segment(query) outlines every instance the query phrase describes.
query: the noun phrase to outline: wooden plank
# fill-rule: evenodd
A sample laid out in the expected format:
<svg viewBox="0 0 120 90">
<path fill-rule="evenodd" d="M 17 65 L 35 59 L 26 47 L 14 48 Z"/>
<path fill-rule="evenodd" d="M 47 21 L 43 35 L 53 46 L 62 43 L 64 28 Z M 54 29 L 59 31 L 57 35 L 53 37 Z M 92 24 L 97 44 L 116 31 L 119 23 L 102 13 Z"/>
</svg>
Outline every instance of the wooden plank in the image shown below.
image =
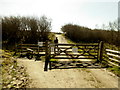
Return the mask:
<svg viewBox="0 0 120 90">
<path fill-rule="evenodd" d="M 25 49 L 29 48 L 34 50 L 38 50 L 38 48 L 38 47 L 19 47 L 16 49 Z M 40 50 L 41 49 L 42 50 L 43 49 L 44 51 L 45 47 L 39 47 Z"/>
<path fill-rule="evenodd" d="M 19 48 L 17 49 L 26 48 L 32 48 L 35 49 L 33 48 L 37 49 L 38 47 L 38 46 L 33 46 L 35 47 L 31 46 L 20 46 L 16 48 Z M 45 46 L 41 47 L 39 47 L 40 48 L 45 48 Z"/>
<path fill-rule="evenodd" d="M 17 44 L 20 45 L 34 45 L 32 46 L 37 45 L 39 44 L 37 44 Z M 45 44 L 45 42 L 42 43 Z"/>
<path fill-rule="evenodd" d="M 49 62 L 58 63 L 95 63 L 96 61 L 95 60 L 91 61 L 83 61 L 77 60 L 73 61 L 71 60 L 69 61 L 51 61 Z"/>
<path fill-rule="evenodd" d="M 45 50 L 43 51 L 44 50 L 39 50 L 39 52 L 45 52 Z M 22 50 L 22 52 L 27 52 L 27 50 Z M 38 52 L 38 50 L 33 50 L 33 52 Z M 21 52 L 21 50 L 16 51 L 19 52 Z"/>
<path fill-rule="evenodd" d="M 59 47 L 58 45 L 58 49 L 72 49 L 72 46 L 71 48 L 69 47 Z"/>
<path fill-rule="evenodd" d="M 55 55 L 57 56 L 69 56 L 73 55 L 78 56 L 98 56 L 96 55 L 84 55 L 80 54 L 82 55 L 78 54 L 57 54 Z M 56 54 L 53 54 L 50 55 L 54 55 Z"/>
<path fill-rule="evenodd" d="M 82 48 L 76 47 L 81 50 L 86 49 L 93 50 L 91 49 L 96 50 L 100 49 L 98 48 L 93 48 L 95 47 L 91 48 L 83 48 L 85 47 Z M 72 49 L 72 47 L 60 47 L 58 46 L 59 49 Z M 51 47 L 52 47 L 52 46 L 51 45 Z"/>
<path fill-rule="evenodd" d="M 108 63 L 115 66 L 120 67 L 120 66 L 112 62 L 108 61 Z"/>
<path fill-rule="evenodd" d="M 22 51 L 24 52 L 27 52 L 27 49 L 23 49 Z M 45 50 L 39 50 L 39 52 L 45 52 Z M 38 52 L 37 48 L 36 50 L 33 49 L 31 49 L 34 51 Z M 21 51 L 21 50 L 20 48 L 18 51 Z"/>
<path fill-rule="evenodd" d="M 109 57 L 110 60 L 115 61 L 119 63 L 120 63 L 120 61 L 116 59 L 112 58 Z"/>
<path fill-rule="evenodd" d="M 27 48 L 28 51 L 32 51 L 33 53 L 33 50 L 29 48 Z"/>
<path fill-rule="evenodd" d="M 38 45 L 17 45 L 17 47 L 38 47 Z"/>
<path fill-rule="evenodd" d="M 97 54 L 99 52 L 97 51 L 98 52 L 91 51 L 90 50 L 88 54 L 93 54 L 91 53 Z M 69 53 L 67 54 L 72 53 L 72 49 L 71 51 L 69 50 L 65 50 L 65 52 Z M 84 51 L 78 51 L 79 54 L 84 53 Z M 64 53 L 64 50 L 62 50 L 61 49 L 61 53 Z M 60 51 L 56 51 L 56 52 L 60 52 Z M 53 52 L 55 51 L 50 51 Z"/>
<path fill-rule="evenodd" d="M 118 55 L 113 54 L 109 53 L 106 54 L 113 57 L 115 57 L 120 58 L 120 56 Z"/>
<path fill-rule="evenodd" d="M 119 51 L 108 49 L 105 50 L 107 51 L 120 54 L 120 51 Z"/>
<path fill-rule="evenodd" d="M 85 47 L 81 48 L 78 47 L 78 49 L 88 49 L 92 50 L 90 49 L 98 50 L 100 48 L 93 48 L 95 47 L 91 48 L 83 48 Z"/>
<path fill-rule="evenodd" d="M 79 58 L 75 58 L 63 57 L 54 57 L 54 59 L 98 59 L 96 58 L 87 58 L 83 57 Z M 52 60 L 52 57 L 51 58 Z"/>
<path fill-rule="evenodd" d="M 59 46 L 98 46 L 100 44 L 96 43 L 98 44 L 87 44 L 81 43 L 83 44 L 56 44 Z"/>
<path fill-rule="evenodd" d="M 38 46 L 38 44 L 17 44 L 20 45 L 25 46 L 23 45 L 32 46 Z M 45 45 L 45 42 L 42 43 Z"/>
</svg>

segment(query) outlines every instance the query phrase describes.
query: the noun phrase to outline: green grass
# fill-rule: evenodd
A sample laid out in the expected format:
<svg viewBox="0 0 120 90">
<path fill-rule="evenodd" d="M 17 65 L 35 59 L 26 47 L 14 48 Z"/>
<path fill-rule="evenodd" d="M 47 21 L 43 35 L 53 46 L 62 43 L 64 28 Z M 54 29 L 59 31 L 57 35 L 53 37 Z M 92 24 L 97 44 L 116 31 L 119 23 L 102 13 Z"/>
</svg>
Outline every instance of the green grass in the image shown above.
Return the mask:
<svg viewBox="0 0 120 90">
<path fill-rule="evenodd" d="M 114 67 L 110 67 L 107 69 L 113 72 L 113 73 L 120 77 L 120 67 L 112 66 Z"/>
<path fill-rule="evenodd" d="M 76 43 L 74 42 L 68 38 L 63 34 L 61 35 L 66 38 L 67 42 L 71 44 L 72 44 Z"/>
<path fill-rule="evenodd" d="M 119 50 L 119 46 L 118 48 L 117 46 L 106 43 L 104 43 L 104 49 L 103 56 L 109 56 L 105 53 L 105 48 L 108 48 L 109 49 L 118 51 Z M 108 66 L 110 67 L 106 68 L 118 76 L 120 76 L 120 68 L 116 66 Z M 105 62 L 109 61 L 109 59 L 104 57 L 103 57 L 103 61 Z M 112 57 L 115 59 L 118 59 L 114 57 Z M 106 63 L 104 63 L 104 64 L 105 64 Z M 106 65 L 107 67 L 107 64 Z"/>
<path fill-rule="evenodd" d="M 117 47 L 117 46 L 106 43 L 104 43 L 104 47 L 107 48 L 115 50 L 119 50 L 120 48 L 120 47 Z"/>
<path fill-rule="evenodd" d="M 45 61 L 45 56 L 41 56 L 41 59 L 44 63 Z M 58 59 L 50 59 L 50 61 L 58 61 Z"/>
<path fill-rule="evenodd" d="M 1 69 L 2 77 L 3 77 L 2 80 L 2 88 L 15 88 L 18 86 L 16 85 L 13 86 L 13 84 L 11 82 L 18 80 L 20 80 L 19 75 L 21 75 L 23 77 L 28 77 L 27 73 L 26 72 L 25 68 L 22 68 L 22 71 L 20 70 L 21 68 L 22 67 L 17 64 L 17 59 L 13 58 L 12 53 L 13 52 L 7 52 L 9 51 L 3 53 L 4 55 L 4 57 L 2 57 L 3 62 L 2 63 L 2 71 Z M 24 83 L 23 87 L 22 85 L 19 86 L 20 88 L 25 87 L 28 85 L 29 80 L 25 81 L 27 82 L 22 82 Z M 13 79 L 14 78 L 16 79 Z"/>
<path fill-rule="evenodd" d="M 48 37 L 51 41 L 52 42 L 54 42 L 55 36 L 55 34 L 51 32 Z"/>
<path fill-rule="evenodd" d="M 50 59 L 50 61 L 58 61 L 58 59 Z"/>
</svg>

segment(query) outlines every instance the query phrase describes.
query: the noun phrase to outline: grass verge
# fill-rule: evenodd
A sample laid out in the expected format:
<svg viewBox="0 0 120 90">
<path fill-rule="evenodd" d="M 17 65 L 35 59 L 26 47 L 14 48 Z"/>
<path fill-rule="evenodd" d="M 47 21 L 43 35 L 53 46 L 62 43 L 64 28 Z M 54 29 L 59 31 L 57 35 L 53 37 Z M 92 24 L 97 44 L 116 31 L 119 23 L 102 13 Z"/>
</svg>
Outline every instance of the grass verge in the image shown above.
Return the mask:
<svg viewBox="0 0 120 90">
<path fill-rule="evenodd" d="M 3 61 L 1 65 L 2 67 L 1 73 L 2 71 L 1 75 L 2 73 L 2 88 L 11 88 L 9 89 L 18 88 L 28 88 L 29 86 L 29 82 L 30 80 L 26 72 L 26 68 L 25 70 L 24 66 L 19 66 L 17 62 L 17 59 L 13 58 L 11 53 L 9 52 L 7 52 L 3 51 L 1 55 L 1 58 Z"/>
</svg>

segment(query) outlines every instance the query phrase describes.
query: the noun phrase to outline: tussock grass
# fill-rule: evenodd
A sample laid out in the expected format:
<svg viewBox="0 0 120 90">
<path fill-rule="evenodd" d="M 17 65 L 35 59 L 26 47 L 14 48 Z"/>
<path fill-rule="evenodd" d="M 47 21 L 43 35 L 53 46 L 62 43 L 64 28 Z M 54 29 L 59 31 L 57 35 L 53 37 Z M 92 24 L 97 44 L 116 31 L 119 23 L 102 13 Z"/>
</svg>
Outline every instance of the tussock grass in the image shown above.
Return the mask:
<svg viewBox="0 0 120 90">
<path fill-rule="evenodd" d="M 120 67 L 112 66 L 114 67 L 109 67 L 108 70 L 109 70 L 115 74 L 116 75 L 120 77 Z"/>
</svg>

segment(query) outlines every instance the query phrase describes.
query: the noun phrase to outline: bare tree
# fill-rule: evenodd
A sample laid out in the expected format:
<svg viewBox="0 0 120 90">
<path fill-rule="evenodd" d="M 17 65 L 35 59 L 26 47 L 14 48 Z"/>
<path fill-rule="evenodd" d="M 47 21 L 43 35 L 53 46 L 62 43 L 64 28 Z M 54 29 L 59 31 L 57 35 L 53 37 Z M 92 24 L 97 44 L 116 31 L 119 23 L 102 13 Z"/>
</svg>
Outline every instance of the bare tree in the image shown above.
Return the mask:
<svg viewBox="0 0 120 90">
<path fill-rule="evenodd" d="M 40 40 L 42 36 L 42 39 L 45 40 L 49 38 L 45 36 L 49 36 L 48 35 L 51 30 L 51 19 L 49 19 L 45 16 L 43 16 L 39 19 L 41 20 L 38 20 L 38 31 L 41 35 L 40 39 L 39 37 Z"/>
<path fill-rule="evenodd" d="M 16 16 L 18 17 L 12 16 L 8 17 L 3 17 L 2 20 L 2 35 L 3 45 L 5 42 L 6 46 L 10 46 L 10 45 L 14 47 L 15 44 L 22 43 L 34 43 L 34 44 L 38 42 L 39 39 L 43 38 L 44 42 L 47 38 L 48 40 L 48 36 L 51 29 L 51 20 L 46 17 L 47 16 L 42 16 L 40 19 L 35 17 L 24 17 Z"/>
</svg>

